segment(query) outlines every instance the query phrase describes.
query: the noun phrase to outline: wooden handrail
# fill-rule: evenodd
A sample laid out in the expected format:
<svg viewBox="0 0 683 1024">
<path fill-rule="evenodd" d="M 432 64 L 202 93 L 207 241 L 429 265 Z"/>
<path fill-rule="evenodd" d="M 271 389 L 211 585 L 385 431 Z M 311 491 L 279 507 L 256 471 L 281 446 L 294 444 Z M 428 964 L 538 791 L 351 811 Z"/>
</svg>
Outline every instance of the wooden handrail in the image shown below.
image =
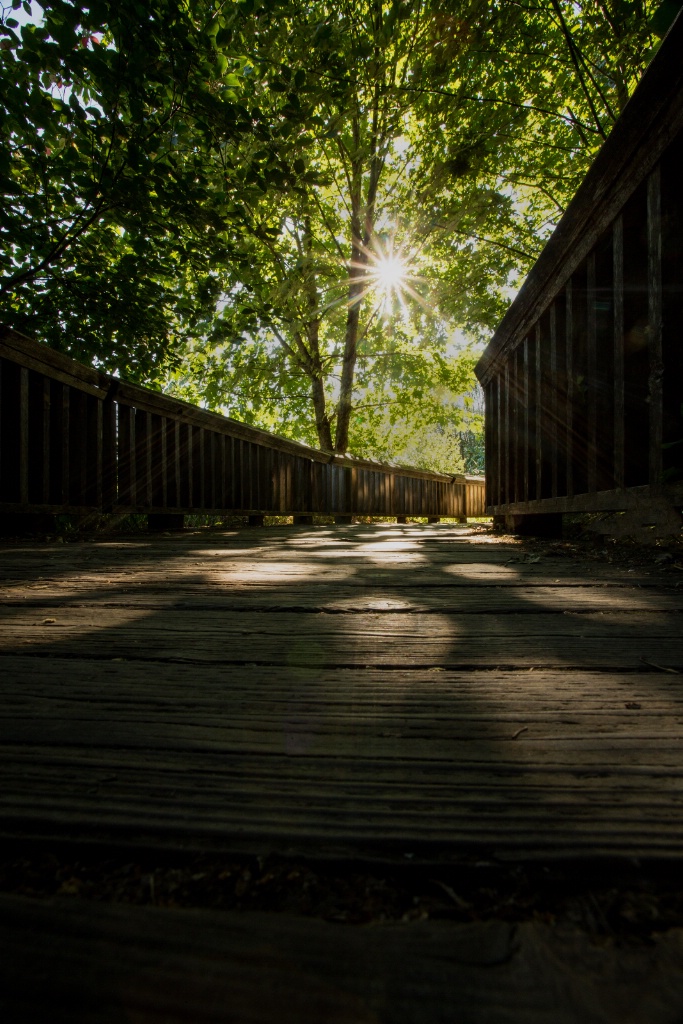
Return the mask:
<svg viewBox="0 0 683 1024">
<path fill-rule="evenodd" d="M 261 514 L 460 517 L 484 515 L 484 478 L 442 474 L 323 452 L 90 368 L 10 329 L 0 326 L 0 512 L 44 512 L 131 511 L 155 514 L 189 512 L 223 512 Z"/>
<path fill-rule="evenodd" d="M 683 365 L 679 340 L 683 291 L 683 205 L 680 199 L 683 152 L 683 15 L 679 15 L 475 369 L 486 395 L 487 511 L 497 516 L 621 509 L 656 500 L 683 505 L 683 488 L 677 477 L 673 443 L 683 438 L 681 382 Z"/>
</svg>

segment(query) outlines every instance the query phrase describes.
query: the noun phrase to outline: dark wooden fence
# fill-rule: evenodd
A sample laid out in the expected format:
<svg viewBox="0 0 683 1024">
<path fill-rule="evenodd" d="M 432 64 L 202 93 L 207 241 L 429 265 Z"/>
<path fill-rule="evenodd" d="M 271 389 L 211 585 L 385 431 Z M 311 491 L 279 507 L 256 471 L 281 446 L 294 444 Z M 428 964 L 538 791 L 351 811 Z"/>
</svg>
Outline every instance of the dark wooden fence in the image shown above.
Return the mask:
<svg viewBox="0 0 683 1024">
<path fill-rule="evenodd" d="M 294 515 L 460 517 L 484 515 L 484 478 L 444 475 L 326 454 L 97 371 L 5 328 L 0 328 L 0 513 L 85 513 L 92 512 L 277 514 Z"/>
<path fill-rule="evenodd" d="M 623 509 L 657 499 L 683 505 L 683 388 L 683 19 L 679 16 L 476 368 L 486 396 L 487 511 L 495 515 Z"/>
</svg>

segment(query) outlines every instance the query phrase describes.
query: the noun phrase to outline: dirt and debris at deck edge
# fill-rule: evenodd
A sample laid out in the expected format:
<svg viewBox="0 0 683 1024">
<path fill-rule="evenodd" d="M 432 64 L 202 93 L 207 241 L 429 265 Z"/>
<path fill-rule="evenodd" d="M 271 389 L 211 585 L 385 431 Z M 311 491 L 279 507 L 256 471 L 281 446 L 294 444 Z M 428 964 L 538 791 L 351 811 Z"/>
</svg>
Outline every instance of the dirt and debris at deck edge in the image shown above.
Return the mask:
<svg viewBox="0 0 683 1024">
<path fill-rule="evenodd" d="M 683 881 L 678 863 L 638 863 L 504 864 L 485 859 L 449 868 L 415 866 L 395 867 L 312 862 L 275 857 L 166 856 L 110 857 L 49 850 L 42 852 L 18 851 L 0 864 L 0 891 L 40 899 L 54 896 L 103 902 L 173 908 L 279 912 L 318 918 L 351 926 L 391 921 L 444 920 L 462 923 L 495 919 L 513 922 L 533 920 L 577 926 L 597 942 L 627 943 L 652 940 L 668 928 L 683 927 Z"/>
</svg>

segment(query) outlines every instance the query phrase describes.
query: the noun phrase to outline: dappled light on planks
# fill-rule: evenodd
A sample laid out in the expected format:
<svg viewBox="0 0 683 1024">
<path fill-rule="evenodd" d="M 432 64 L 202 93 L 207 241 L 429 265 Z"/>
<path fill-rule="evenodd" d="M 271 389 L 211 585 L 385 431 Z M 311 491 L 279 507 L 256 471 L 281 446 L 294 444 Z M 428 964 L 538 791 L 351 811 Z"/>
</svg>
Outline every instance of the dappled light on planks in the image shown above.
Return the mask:
<svg viewBox="0 0 683 1024">
<path fill-rule="evenodd" d="M 4 546 L 0 592 L 0 769 L 6 782 L 0 798 L 5 836 L 66 835 L 79 842 L 136 842 L 155 847 L 282 851 L 314 856 L 454 860 L 482 852 L 508 858 L 597 855 L 673 855 L 683 840 L 683 771 L 680 766 L 683 719 L 681 592 L 670 576 L 563 557 L 526 555 L 519 544 L 447 527 L 360 526 L 340 529 L 267 529 L 58 545 Z"/>
</svg>

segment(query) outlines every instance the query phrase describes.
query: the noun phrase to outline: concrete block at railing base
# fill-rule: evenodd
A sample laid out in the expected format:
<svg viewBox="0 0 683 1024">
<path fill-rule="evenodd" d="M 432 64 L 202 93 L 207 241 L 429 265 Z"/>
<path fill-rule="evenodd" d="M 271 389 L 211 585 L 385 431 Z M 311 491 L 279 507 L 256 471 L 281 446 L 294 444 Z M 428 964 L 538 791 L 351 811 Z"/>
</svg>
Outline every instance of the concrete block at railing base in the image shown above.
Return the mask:
<svg viewBox="0 0 683 1024">
<path fill-rule="evenodd" d="M 151 513 L 147 515 L 147 526 L 149 531 L 156 532 L 178 531 L 184 529 L 184 515 L 181 513 Z"/>
<path fill-rule="evenodd" d="M 340 525 L 348 525 L 352 524 L 353 517 L 350 515 L 335 515 L 334 518 L 335 524 Z"/>
<path fill-rule="evenodd" d="M 264 514 L 254 514 L 248 516 L 248 525 L 251 527 L 262 527 L 264 524 Z"/>
<path fill-rule="evenodd" d="M 561 513 L 530 513 L 528 514 L 518 514 L 498 515 L 493 517 L 493 523 L 494 529 L 523 536 L 552 537 L 562 537 L 563 518 Z"/>
<path fill-rule="evenodd" d="M 38 534 L 54 534 L 57 529 L 56 515 L 47 513 L 0 513 L 0 536 L 22 536 Z"/>
</svg>

